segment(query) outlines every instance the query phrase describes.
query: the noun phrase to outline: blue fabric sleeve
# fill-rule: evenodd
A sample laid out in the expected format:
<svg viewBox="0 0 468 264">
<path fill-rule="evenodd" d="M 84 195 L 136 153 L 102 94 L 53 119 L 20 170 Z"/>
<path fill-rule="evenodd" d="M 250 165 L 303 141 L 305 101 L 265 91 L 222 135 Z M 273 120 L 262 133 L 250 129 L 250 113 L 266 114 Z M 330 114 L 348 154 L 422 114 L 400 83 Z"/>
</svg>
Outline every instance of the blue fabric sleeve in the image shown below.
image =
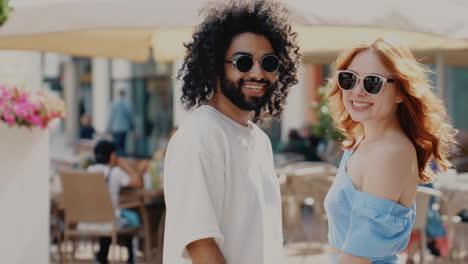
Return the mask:
<svg viewBox="0 0 468 264">
<path fill-rule="evenodd" d="M 125 219 L 130 227 L 137 227 L 141 226 L 141 221 L 139 215 L 135 212 L 131 210 L 125 209 L 120 209 L 121 217 Z"/>
<path fill-rule="evenodd" d="M 396 254 L 405 248 L 409 240 L 412 227 L 415 217 L 415 210 L 403 206 L 395 202 L 371 195 L 364 192 L 356 192 L 355 196 L 352 202 L 352 208 L 349 226 L 341 251 L 349 254 L 363 257 L 372 260 L 380 260 Z"/>
</svg>

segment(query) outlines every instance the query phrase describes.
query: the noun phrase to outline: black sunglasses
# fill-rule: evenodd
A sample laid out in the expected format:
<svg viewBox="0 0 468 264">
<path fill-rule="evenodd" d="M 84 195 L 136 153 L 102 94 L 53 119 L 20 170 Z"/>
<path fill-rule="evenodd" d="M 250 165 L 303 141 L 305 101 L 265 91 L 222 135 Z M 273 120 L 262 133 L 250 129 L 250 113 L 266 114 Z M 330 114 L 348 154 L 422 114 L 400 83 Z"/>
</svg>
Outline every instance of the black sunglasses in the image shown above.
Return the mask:
<svg viewBox="0 0 468 264">
<path fill-rule="evenodd" d="M 365 91 L 369 94 L 373 94 L 373 95 L 377 94 L 381 91 L 383 87 L 385 82 L 394 83 L 394 79 L 390 79 L 376 74 L 370 74 L 360 77 L 355 73 L 351 71 L 345 70 L 340 70 L 337 75 L 338 85 L 341 89 L 346 90 L 350 90 L 354 88 L 358 84 L 361 78 L 363 80 L 363 84 Z"/>
<path fill-rule="evenodd" d="M 229 60 L 225 60 L 226 63 L 232 63 L 236 69 L 240 72 L 245 73 L 249 72 L 252 68 L 254 64 L 254 60 L 251 55 L 243 54 L 245 55 L 240 55 L 236 57 L 231 61 Z M 260 58 L 260 64 L 262 68 L 265 72 L 272 73 L 277 71 L 279 67 L 280 62 L 278 57 L 274 55 L 270 54 L 269 54 Z"/>
</svg>

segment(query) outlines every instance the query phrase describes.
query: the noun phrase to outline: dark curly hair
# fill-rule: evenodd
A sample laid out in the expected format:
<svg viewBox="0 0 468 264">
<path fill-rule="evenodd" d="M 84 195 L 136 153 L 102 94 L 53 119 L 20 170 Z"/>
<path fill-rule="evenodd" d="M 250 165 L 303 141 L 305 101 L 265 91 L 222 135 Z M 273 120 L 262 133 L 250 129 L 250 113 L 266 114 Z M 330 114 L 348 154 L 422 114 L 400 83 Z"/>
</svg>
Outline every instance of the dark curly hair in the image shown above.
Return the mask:
<svg viewBox="0 0 468 264">
<path fill-rule="evenodd" d="M 114 143 L 109 141 L 103 140 L 101 140 L 95 145 L 94 150 L 95 157 L 96 161 L 96 163 L 101 164 L 107 164 L 110 162 L 111 154 L 115 152 L 116 151 L 116 147 Z"/>
<path fill-rule="evenodd" d="M 296 33 L 291 30 L 290 21 L 290 12 L 280 3 L 267 0 L 236 0 L 219 3 L 212 3 L 203 10 L 206 15 L 204 22 L 198 26 L 194 33 L 192 42 L 184 45 L 188 50 L 178 77 L 183 80 L 181 101 L 187 109 L 205 104 L 216 90 L 217 77 L 224 78 L 224 58 L 233 38 L 239 34 L 248 32 L 265 36 L 270 42 L 280 61 L 277 85 L 271 86 L 274 90 L 268 102 L 262 109 L 255 111 L 254 122 L 261 123 L 265 117 L 279 118 L 283 110 L 287 96 L 290 87 L 298 82 L 296 73 L 301 57 L 296 41 Z"/>
</svg>

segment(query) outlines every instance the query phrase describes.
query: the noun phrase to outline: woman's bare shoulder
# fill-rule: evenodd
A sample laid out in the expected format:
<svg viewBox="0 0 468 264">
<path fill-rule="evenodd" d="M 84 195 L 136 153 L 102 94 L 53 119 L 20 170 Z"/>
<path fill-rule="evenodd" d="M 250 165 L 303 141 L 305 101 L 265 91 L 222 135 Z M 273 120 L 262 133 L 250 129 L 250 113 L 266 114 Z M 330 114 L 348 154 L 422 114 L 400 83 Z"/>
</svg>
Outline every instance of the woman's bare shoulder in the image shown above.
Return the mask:
<svg viewBox="0 0 468 264">
<path fill-rule="evenodd" d="M 370 193 L 379 197 L 395 201 L 399 201 L 404 188 L 409 184 L 416 184 L 418 169 L 416 153 L 415 149 L 410 140 L 403 137 L 393 136 L 377 142 L 373 145 L 368 147 L 365 154 L 368 161 L 368 165 L 363 171 L 363 191 Z"/>
<path fill-rule="evenodd" d="M 396 162 L 401 163 L 410 162 L 414 161 L 417 157 L 415 148 L 411 141 L 407 137 L 398 135 L 393 135 L 377 141 L 368 147 L 366 155 L 372 159 L 383 160 L 387 160 Z"/>
</svg>

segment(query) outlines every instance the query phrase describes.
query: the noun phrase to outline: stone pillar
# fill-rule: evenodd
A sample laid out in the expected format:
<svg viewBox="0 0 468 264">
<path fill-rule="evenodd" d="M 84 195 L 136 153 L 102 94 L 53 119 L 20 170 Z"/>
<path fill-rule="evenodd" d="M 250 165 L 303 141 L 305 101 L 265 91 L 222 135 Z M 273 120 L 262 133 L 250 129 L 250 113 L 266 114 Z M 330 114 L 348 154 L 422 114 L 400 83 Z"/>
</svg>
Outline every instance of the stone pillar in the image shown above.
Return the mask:
<svg viewBox="0 0 468 264">
<path fill-rule="evenodd" d="M 95 129 L 97 133 L 102 133 L 106 132 L 107 127 L 107 123 L 110 112 L 110 94 L 111 90 L 110 75 L 110 64 L 108 59 L 100 57 L 92 58 L 92 121 Z"/>
<path fill-rule="evenodd" d="M 55 78 L 59 77 L 60 73 L 60 69 L 61 55 L 60 55 L 56 53 L 45 53 L 43 56 L 43 76 L 46 77 L 51 78 Z"/>
<path fill-rule="evenodd" d="M 281 120 L 281 140 L 287 140 L 288 133 L 290 129 L 300 129 L 306 121 L 306 89 L 304 81 L 305 75 L 303 66 L 301 66 L 298 71 L 299 83 L 290 88 L 286 106 L 285 107 Z"/>
<path fill-rule="evenodd" d="M 131 101 L 131 97 L 132 95 L 130 89 L 130 83 L 129 81 L 132 76 L 132 65 L 129 61 L 121 59 L 113 59 L 111 66 L 111 77 L 113 81 L 112 98 L 118 98 L 120 90 L 125 90 L 127 98 Z"/>
<path fill-rule="evenodd" d="M 64 64 L 63 90 L 64 88 L 64 99 L 66 108 L 65 129 L 65 133 L 67 136 L 67 143 L 73 143 L 78 138 L 79 124 L 79 94 L 77 74 L 76 66 L 75 65 L 71 58 Z"/>
</svg>

